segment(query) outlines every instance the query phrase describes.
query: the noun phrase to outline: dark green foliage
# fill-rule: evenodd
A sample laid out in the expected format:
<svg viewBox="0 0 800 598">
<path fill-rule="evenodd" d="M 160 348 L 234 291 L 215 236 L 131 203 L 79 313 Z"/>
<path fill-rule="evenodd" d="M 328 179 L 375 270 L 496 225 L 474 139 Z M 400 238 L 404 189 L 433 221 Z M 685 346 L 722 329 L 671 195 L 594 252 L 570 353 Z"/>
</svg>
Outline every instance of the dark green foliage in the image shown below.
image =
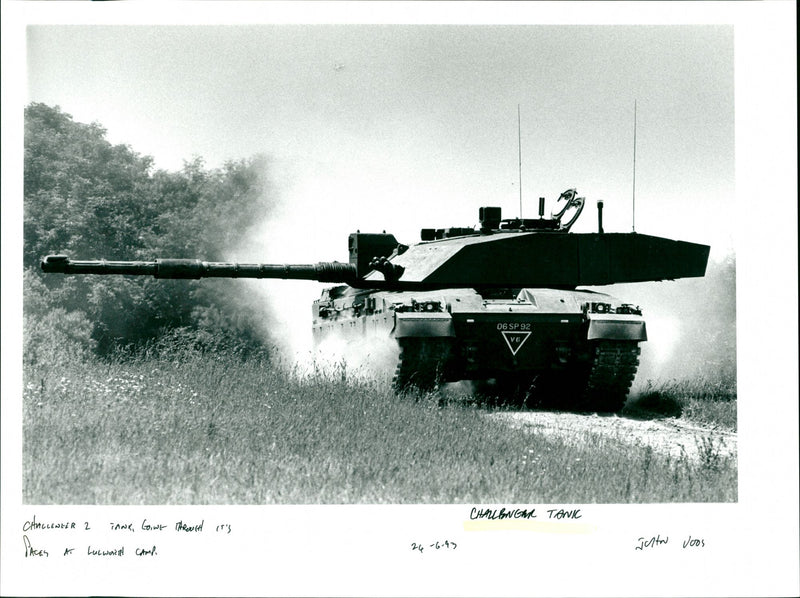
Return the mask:
<svg viewBox="0 0 800 598">
<path fill-rule="evenodd" d="M 24 261 L 27 288 L 38 291 L 26 293 L 25 317 L 36 318 L 38 329 L 57 309 L 89 327 L 92 344 L 103 355 L 121 345 L 142 344 L 175 327 L 202 330 L 254 347 L 259 345 L 257 325 L 262 319 L 246 301 L 243 282 L 158 281 L 148 277 L 43 276 L 38 263 L 45 254 L 64 253 L 75 259 L 151 260 L 160 257 L 191 257 L 224 262 L 249 229 L 269 214 L 273 202 L 266 178 L 268 165 L 263 156 L 229 163 L 218 169 L 206 169 L 200 157 L 186 163 L 180 172 L 153 171 L 152 158 L 139 155 L 126 145 L 111 145 L 105 138 L 105 129 L 98 124 L 79 124 L 58 108 L 32 103 L 25 111 Z"/>
<path fill-rule="evenodd" d="M 24 219 L 25 245 L 24 260 L 25 266 L 35 266 L 44 253 L 65 252 L 75 256 L 91 254 L 113 259 L 129 256 L 142 246 L 138 237 L 138 226 L 154 217 L 152 206 L 149 201 L 151 158 L 140 156 L 124 145 L 113 146 L 105 140 L 105 130 L 97 124 L 86 125 L 74 122 L 69 115 L 43 104 L 32 104 L 25 111 Z"/>
</svg>

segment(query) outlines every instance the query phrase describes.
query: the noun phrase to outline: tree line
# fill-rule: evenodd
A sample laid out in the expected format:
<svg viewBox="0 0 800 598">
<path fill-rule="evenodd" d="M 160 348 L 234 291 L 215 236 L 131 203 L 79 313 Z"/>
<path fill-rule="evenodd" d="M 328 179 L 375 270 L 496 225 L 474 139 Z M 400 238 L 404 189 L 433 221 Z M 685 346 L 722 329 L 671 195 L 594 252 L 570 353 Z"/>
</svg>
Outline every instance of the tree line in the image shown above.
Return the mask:
<svg viewBox="0 0 800 598">
<path fill-rule="evenodd" d="M 152 157 L 140 155 L 127 145 L 112 145 L 106 138 L 107 131 L 98 123 L 81 124 L 57 107 L 34 102 L 25 108 L 24 163 L 24 310 L 25 358 L 31 361 L 45 358 L 53 345 L 64 344 L 75 353 L 109 354 L 122 346 L 141 346 L 168 337 L 185 339 L 212 348 L 225 344 L 243 350 L 258 349 L 263 343 L 257 332 L 261 316 L 244 300 L 240 280 L 214 282 L 155 280 L 150 277 L 44 275 L 38 266 L 44 255 L 62 253 L 76 259 L 152 260 L 158 257 L 199 257 L 213 261 L 225 261 L 227 253 L 250 227 L 269 215 L 276 198 L 269 182 L 269 162 L 264 155 L 228 162 L 219 168 L 207 169 L 202 159 L 195 156 L 177 172 L 155 169 Z"/>
</svg>

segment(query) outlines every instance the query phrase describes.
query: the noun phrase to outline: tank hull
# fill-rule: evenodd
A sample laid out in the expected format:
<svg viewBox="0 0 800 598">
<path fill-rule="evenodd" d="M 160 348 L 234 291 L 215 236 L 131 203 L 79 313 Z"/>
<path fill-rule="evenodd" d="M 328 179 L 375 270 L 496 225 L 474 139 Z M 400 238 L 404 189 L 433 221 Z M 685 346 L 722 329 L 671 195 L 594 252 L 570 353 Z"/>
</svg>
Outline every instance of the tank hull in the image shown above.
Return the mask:
<svg viewBox="0 0 800 598">
<path fill-rule="evenodd" d="M 393 384 L 399 392 L 414 387 L 429 391 L 441 383 L 465 380 L 487 382 L 485 392 L 530 403 L 563 408 L 614 411 L 621 409 L 638 365 L 639 343 L 647 339 L 645 322 L 639 311 L 608 295 L 594 292 L 550 289 L 523 289 L 507 293 L 505 297 L 492 297 L 471 289 L 452 289 L 424 292 L 370 292 L 342 289 L 341 293 L 326 291 L 314 305 L 314 337 L 317 342 L 333 336 L 355 341 L 374 336 L 392 338 L 401 348 Z"/>
</svg>

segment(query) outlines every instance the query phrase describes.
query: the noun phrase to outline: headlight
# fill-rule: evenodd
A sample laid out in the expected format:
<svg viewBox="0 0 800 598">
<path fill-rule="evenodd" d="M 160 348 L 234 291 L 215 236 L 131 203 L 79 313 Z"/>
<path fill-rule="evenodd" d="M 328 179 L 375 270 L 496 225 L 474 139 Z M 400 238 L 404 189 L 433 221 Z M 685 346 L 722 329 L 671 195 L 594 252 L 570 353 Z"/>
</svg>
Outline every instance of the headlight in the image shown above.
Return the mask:
<svg viewBox="0 0 800 598">
<path fill-rule="evenodd" d="M 442 306 L 442 302 L 433 300 L 427 301 L 418 301 L 411 299 L 410 303 L 396 304 L 395 309 L 396 312 L 440 312 L 444 311 Z"/>
<path fill-rule="evenodd" d="M 584 311 L 588 313 L 607 314 L 620 314 L 641 315 L 642 313 L 640 307 L 629 304 L 623 304 L 615 308 L 612 304 L 603 302 L 591 302 L 584 305 Z"/>
<path fill-rule="evenodd" d="M 613 313 L 612 307 L 610 303 L 596 302 L 591 302 L 589 305 L 589 309 L 590 313 Z"/>
</svg>

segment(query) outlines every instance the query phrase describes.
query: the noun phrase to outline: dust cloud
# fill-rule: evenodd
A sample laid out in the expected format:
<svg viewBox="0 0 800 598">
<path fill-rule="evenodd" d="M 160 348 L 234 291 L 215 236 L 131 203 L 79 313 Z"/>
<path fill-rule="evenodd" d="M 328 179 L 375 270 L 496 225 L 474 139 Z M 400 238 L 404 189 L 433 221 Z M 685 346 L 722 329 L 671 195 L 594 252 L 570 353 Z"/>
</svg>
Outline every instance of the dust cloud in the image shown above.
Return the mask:
<svg viewBox="0 0 800 598">
<path fill-rule="evenodd" d="M 705 277 L 646 283 L 618 285 L 596 289 L 640 306 L 647 325 L 648 341 L 641 344 L 642 351 L 639 368 L 632 392 L 641 391 L 647 383 L 674 380 L 706 379 L 713 381 L 731 381 L 736 379 L 736 279 L 735 256 L 731 254 L 720 259 L 709 261 Z"/>
<path fill-rule="evenodd" d="M 296 363 L 304 372 L 312 368 L 316 372 L 348 379 L 367 379 L 376 381 L 387 387 L 391 383 L 399 358 L 399 346 L 388 334 L 348 339 L 338 334 L 331 334 L 320 342 L 308 353 L 298 356 Z"/>
<path fill-rule="evenodd" d="M 607 286 L 595 289 L 641 307 L 647 324 L 648 341 L 642 344 L 642 353 L 633 393 L 641 389 L 649 382 L 690 379 L 701 377 L 713 380 L 736 380 L 736 273 L 735 258 L 732 252 L 722 257 L 711 257 L 705 278 Z M 355 183 L 351 172 L 317 166 L 316 176 L 286 168 L 285 180 L 276 180 L 272 187 L 279 199 L 272 198 L 262 222 L 241 238 L 230 259 L 253 262 L 314 264 L 319 261 L 348 261 L 347 235 L 358 230 L 376 232 L 385 229 L 396 234 L 399 242 L 414 243 L 408 231 L 419 225 L 420 214 L 413 211 L 394 212 L 379 204 L 371 204 L 364 210 L 352 199 L 364 190 L 361 183 Z M 260 323 L 265 340 L 276 347 L 287 364 L 307 371 L 325 369 L 389 377 L 393 374 L 397 357 L 397 345 L 385 338 L 350 340 L 332 337 L 315 346 L 312 337 L 312 303 L 329 284 L 314 281 L 254 280 L 245 283 L 248 304 L 258 304 Z"/>
<path fill-rule="evenodd" d="M 380 381 L 390 381 L 398 359 L 399 347 L 388 336 L 350 339 L 331 334 L 315 344 L 312 333 L 312 305 L 324 289 L 336 284 L 301 280 L 246 280 L 243 287 L 249 303 L 259 305 L 259 331 L 264 342 L 274 348 L 276 363 L 300 374 L 323 373 L 338 377 L 366 377 Z M 278 264 L 313 264 L 324 261 L 348 262 L 348 235 L 359 228 L 359 213 L 342 210 L 342 206 L 352 204 L 352 197 L 346 199 L 347 187 L 338 192 L 334 183 L 326 184 L 327 179 L 337 177 L 320 167 L 317 178 L 305 175 L 274 182 L 280 201 L 274 200 L 268 215 L 248 232 L 230 252 L 232 260 Z M 283 173 L 292 172 L 292 166 L 287 166 Z"/>
</svg>

